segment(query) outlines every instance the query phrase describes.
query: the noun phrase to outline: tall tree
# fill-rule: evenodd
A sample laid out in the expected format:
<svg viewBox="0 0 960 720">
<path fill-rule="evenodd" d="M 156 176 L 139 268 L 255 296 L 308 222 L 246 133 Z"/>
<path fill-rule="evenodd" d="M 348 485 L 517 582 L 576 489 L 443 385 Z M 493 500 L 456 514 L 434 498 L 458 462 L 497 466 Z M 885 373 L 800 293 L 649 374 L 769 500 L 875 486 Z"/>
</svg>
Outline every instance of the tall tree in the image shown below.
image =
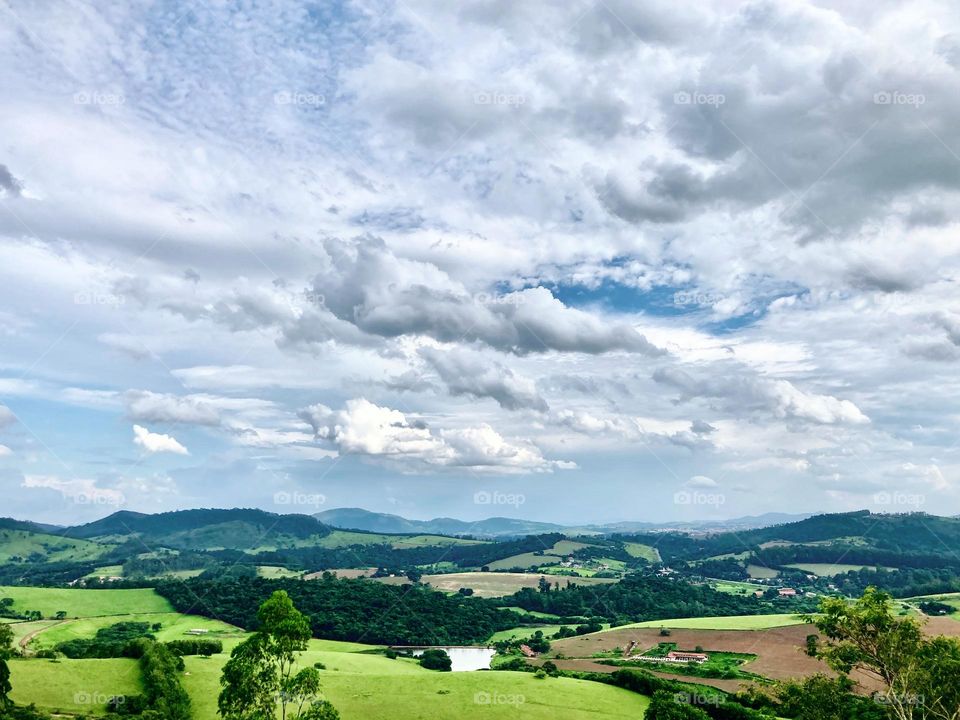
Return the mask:
<svg viewBox="0 0 960 720">
<path fill-rule="evenodd" d="M 4 710 L 10 707 L 12 702 L 9 698 L 9 694 L 12 688 L 10 681 L 10 672 L 7 660 L 11 654 L 13 641 L 13 630 L 6 624 L 0 624 L 0 710 Z"/>
<path fill-rule="evenodd" d="M 320 674 L 316 668 L 310 667 L 294 672 L 298 654 L 306 649 L 312 633 L 307 618 L 295 608 L 287 593 L 281 590 L 275 592 L 259 608 L 257 615 L 259 630 L 235 648 L 224 668 L 221 680 L 222 689 L 218 701 L 218 713 L 226 720 L 274 720 L 279 705 L 281 720 L 309 720 L 337 720 L 339 715 L 334 707 L 320 696 Z"/>
<path fill-rule="evenodd" d="M 956 639 L 943 637 L 932 638 L 924 634 L 921 623 L 914 619 L 893 616 L 891 596 L 871 586 L 859 600 L 852 604 L 841 598 L 826 598 L 821 604 L 821 614 L 812 620 L 830 641 L 817 654 L 835 670 L 848 676 L 855 668 L 880 681 L 886 689 L 875 698 L 888 708 L 889 714 L 898 720 L 960 720 L 960 643 Z"/>
</svg>

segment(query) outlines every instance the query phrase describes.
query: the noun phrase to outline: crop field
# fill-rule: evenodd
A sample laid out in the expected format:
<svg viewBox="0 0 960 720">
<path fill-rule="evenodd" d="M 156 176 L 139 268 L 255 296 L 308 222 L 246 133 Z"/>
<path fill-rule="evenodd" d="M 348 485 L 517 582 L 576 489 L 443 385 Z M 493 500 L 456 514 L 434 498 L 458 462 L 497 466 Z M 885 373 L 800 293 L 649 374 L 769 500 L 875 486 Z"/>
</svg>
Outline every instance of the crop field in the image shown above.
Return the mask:
<svg viewBox="0 0 960 720">
<path fill-rule="evenodd" d="M 105 703 L 110 696 L 137 694 L 141 692 L 140 671 L 136 660 L 123 658 L 73 660 L 14 659 L 9 662 L 13 690 L 10 697 L 19 704 L 35 703 L 39 708 L 49 711 L 61 711 L 81 715 L 106 715 Z"/>
<path fill-rule="evenodd" d="M 626 648 L 631 642 L 637 642 L 637 652 L 646 652 L 657 647 L 661 642 L 668 641 L 683 649 L 702 647 L 706 653 L 717 652 L 755 655 L 757 657 L 739 666 L 740 670 L 774 679 L 782 679 L 809 675 L 826 671 L 826 666 L 820 661 L 805 654 L 802 649 L 805 645 L 806 636 L 817 631 L 806 624 L 794 624 L 762 629 L 705 629 L 677 626 L 683 620 L 671 620 L 659 623 L 672 629 L 669 639 L 660 636 L 659 627 L 623 626 L 593 634 L 553 641 L 549 655 L 563 654 L 567 658 L 592 658 L 598 653 Z M 614 670 L 614 666 L 606 666 L 608 672 Z"/>
<path fill-rule="evenodd" d="M 488 564 L 491 570 L 507 570 L 518 567 L 523 568 L 536 567 L 558 563 L 562 557 L 570 555 L 577 550 L 590 547 L 590 544 L 568 540 L 560 540 L 552 548 L 546 548 L 540 553 L 528 552 L 507 557 Z"/>
<path fill-rule="evenodd" d="M 43 562 L 66 561 L 84 561 L 93 560 L 105 553 L 110 547 L 81 539 L 67 538 L 22 530 L 5 529 L 0 531 L 0 563 L 7 563 L 14 557 L 26 559 L 35 554 L 43 555 Z"/>
<path fill-rule="evenodd" d="M 435 575 L 424 575 L 420 581 L 429 584 L 434 588 L 446 592 L 456 592 L 463 587 L 472 588 L 478 597 L 500 597 L 512 594 L 525 587 L 536 588 L 541 578 L 545 577 L 550 582 L 565 587 L 571 583 L 579 585 L 594 585 L 614 583 L 616 579 L 570 577 L 564 576 L 547 576 L 538 574 L 489 572 L 466 572 Z M 391 578 L 381 578 L 377 581 L 400 585 L 410 583 L 406 577 L 395 577 Z"/>
<path fill-rule="evenodd" d="M 92 617 L 106 615 L 120 615 L 132 613 L 165 613 L 173 610 L 168 601 L 150 589 L 97 589 L 45 588 L 14 586 L 0 586 L 0 598 L 8 597 L 14 599 L 13 610 L 20 612 L 34 610 L 39 611 L 45 618 L 52 617 L 59 611 L 65 611 L 68 617 Z"/>
<path fill-rule="evenodd" d="M 770 615 L 731 616 L 686 618 L 648 621 L 621 626 L 614 629 L 635 628 L 658 628 L 665 627 L 673 629 L 744 630 L 757 630 L 774 628 L 792 625 L 804 624 L 803 619 L 797 614 L 772 614 Z"/>
<path fill-rule="evenodd" d="M 794 568 L 822 577 L 830 577 L 852 571 L 859 571 L 864 569 L 873 570 L 877 570 L 878 566 L 869 566 L 846 564 L 812 563 L 799 563 L 786 566 Z"/>
</svg>

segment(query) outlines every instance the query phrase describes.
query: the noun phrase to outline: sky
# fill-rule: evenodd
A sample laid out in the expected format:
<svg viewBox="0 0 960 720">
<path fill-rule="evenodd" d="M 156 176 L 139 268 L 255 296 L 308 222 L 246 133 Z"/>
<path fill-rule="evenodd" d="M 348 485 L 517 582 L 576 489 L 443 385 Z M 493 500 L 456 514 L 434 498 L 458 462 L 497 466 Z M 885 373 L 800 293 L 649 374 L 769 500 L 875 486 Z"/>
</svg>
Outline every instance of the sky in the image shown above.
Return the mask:
<svg viewBox="0 0 960 720">
<path fill-rule="evenodd" d="M 1 2 L 0 25 L 0 515 L 71 525 L 124 509 L 148 512 L 194 507 L 259 507 L 279 513 L 359 507 L 417 518 L 508 516 L 567 523 L 720 519 L 770 512 L 847 511 L 959 513 L 960 273 L 960 19 L 952 2 L 653 0 L 320 2 Z"/>
</svg>

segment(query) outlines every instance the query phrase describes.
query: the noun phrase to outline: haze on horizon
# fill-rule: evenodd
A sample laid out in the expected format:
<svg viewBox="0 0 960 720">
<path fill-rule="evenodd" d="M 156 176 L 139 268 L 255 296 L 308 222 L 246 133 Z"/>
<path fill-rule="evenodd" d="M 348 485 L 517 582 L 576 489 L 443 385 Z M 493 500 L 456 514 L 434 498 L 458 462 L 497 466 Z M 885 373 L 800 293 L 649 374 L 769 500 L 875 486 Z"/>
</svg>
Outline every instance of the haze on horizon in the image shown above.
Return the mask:
<svg viewBox="0 0 960 720">
<path fill-rule="evenodd" d="M 411 518 L 510 516 L 567 524 L 718 519 L 777 512 L 846 511 L 960 513 L 957 435 L 960 347 L 958 224 L 960 177 L 960 18 L 950 2 L 916 3 L 710 0 L 692 5 L 616 0 L 291 4 L 245 8 L 192 2 L 39 4 L 12 0 L 0 6 L 0 56 L 4 111 L 0 115 L 0 495 L 5 516 L 75 525 L 121 509 L 149 512 L 195 507 L 259 507 L 281 513 L 356 506 Z"/>
</svg>

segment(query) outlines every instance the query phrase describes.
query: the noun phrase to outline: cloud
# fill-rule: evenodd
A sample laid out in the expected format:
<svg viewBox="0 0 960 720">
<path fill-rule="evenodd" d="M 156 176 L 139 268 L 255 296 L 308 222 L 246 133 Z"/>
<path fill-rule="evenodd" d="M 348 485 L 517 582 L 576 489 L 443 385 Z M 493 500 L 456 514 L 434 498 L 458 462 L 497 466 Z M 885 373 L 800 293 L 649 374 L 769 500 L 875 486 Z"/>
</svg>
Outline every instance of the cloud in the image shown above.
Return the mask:
<svg viewBox="0 0 960 720">
<path fill-rule="evenodd" d="M 4 405 L 0 405 L 0 429 L 4 428 L 16 422 L 17 419 L 15 414 L 9 408 Z"/>
<path fill-rule="evenodd" d="M 497 350 L 518 355 L 555 351 L 597 354 L 619 350 L 653 356 L 664 354 L 632 326 L 620 321 L 605 321 L 587 312 L 567 307 L 544 288 L 531 288 L 498 296 L 485 293 L 469 293 L 465 287 L 435 265 L 397 257 L 382 240 L 367 238 L 351 242 L 328 240 L 323 244 L 329 260 L 313 282 L 313 292 L 325 299 L 325 308 L 340 321 L 350 323 L 365 333 L 391 339 L 411 335 L 424 335 L 440 342 L 462 343 L 479 342 Z M 295 322 L 284 331 L 291 343 L 303 338 L 303 324 Z"/>
<path fill-rule="evenodd" d="M 213 426 L 220 424 L 220 417 L 216 408 L 202 399 L 191 397 L 184 397 L 147 391 L 129 391 L 125 396 L 128 419 L 138 422 L 161 423 L 180 423 Z"/>
<path fill-rule="evenodd" d="M 389 461 L 408 467 L 443 469 L 469 468 L 478 471 L 486 470 L 503 473 L 548 472 L 556 468 L 566 469 L 573 466 L 569 463 L 546 460 L 538 448 L 528 442 L 506 440 L 487 424 L 469 428 L 443 429 L 436 433 L 421 420 L 410 420 L 401 411 L 376 405 L 363 398 L 347 400 L 343 410 L 335 411 L 324 405 L 314 405 L 302 410 L 299 416 L 311 425 L 317 438 L 329 442 L 342 453 Z"/>
<path fill-rule="evenodd" d="M 9 456 L 13 454 L 13 452 L 10 448 L 5 445 L 0 444 L 0 457 L 4 457 Z"/>
<path fill-rule="evenodd" d="M 133 425 L 134 437 L 134 443 L 142 448 L 147 452 L 152 454 L 157 453 L 166 452 L 183 455 L 189 455 L 188 450 L 170 435 L 154 433 L 139 425 Z"/>
<path fill-rule="evenodd" d="M 121 506 L 126 500 L 121 490 L 99 487 L 94 480 L 86 479 L 62 479 L 56 476 L 24 475 L 22 487 L 29 488 L 45 488 L 55 490 L 61 493 L 62 497 L 77 504 L 91 505 Z"/>
<path fill-rule="evenodd" d="M 5 164 L 0 164 L 0 190 L 8 197 L 19 197 L 23 189 L 23 185 L 10 171 Z"/>
<path fill-rule="evenodd" d="M 689 478 L 684 484 L 685 487 L 698 488 L 714 488 L 719 487 L 717 481 L 707 476 L 701 475 L 697 475 Z"/>
<path fill-rule="evenodd" d="M 698 379 L 679 367 L 659 368 L 653 375 L 655 382 L 682 390 L 682 399 L 700 398 L 720 400 L 723 408 L 732 411 L 742 409 L 767 411 L 778 418 L 793 419 L 822 424 L 867 424 L 869 420 L 854 403 L 829 395 L 804 392 L 786 380 L 771 380 L 763 378 L 739 376 Z"/>
<path fill-rule="evenodd" d="M 419 353 L 438 374 L 452 395 L 494 399 L 502 408 L 509 410 L 532 410 L 545 413 L 550 408 L 537 391 L 535 383 L 530 379 L 518 376 L 506 366 L 494 360 L 460 349 L 445 351 L 425 347 Z"/>
</svg>

